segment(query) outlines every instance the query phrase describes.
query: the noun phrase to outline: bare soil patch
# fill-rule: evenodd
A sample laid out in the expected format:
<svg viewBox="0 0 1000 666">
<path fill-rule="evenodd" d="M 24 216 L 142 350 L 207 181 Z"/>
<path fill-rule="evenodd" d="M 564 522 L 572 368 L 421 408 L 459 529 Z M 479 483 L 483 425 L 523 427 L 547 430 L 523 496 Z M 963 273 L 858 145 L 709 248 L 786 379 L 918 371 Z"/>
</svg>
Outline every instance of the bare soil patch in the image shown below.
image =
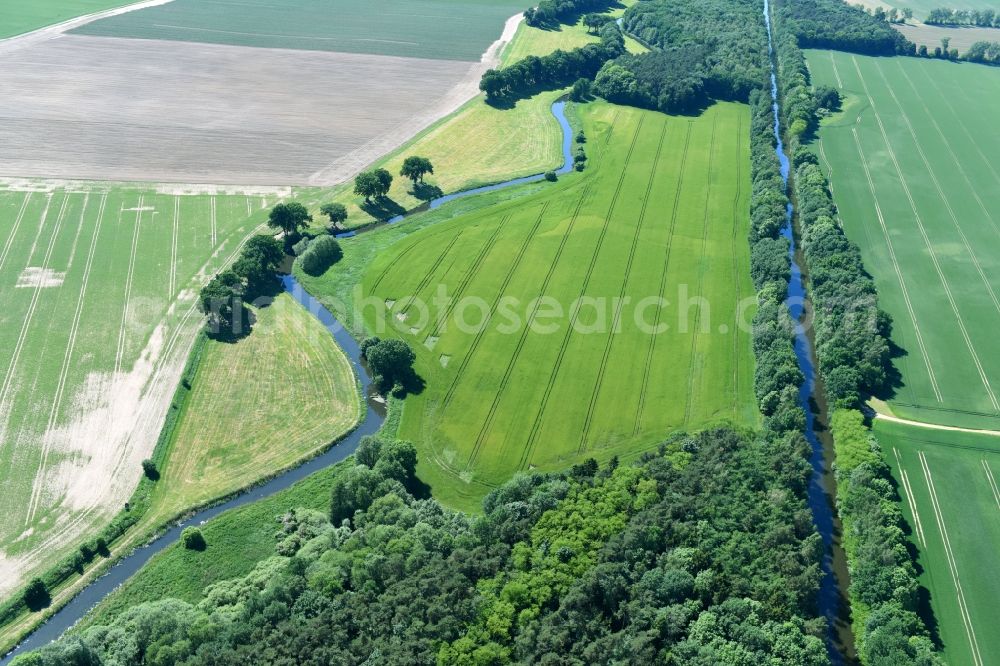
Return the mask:
<svg viewBox="0 0 1000 666">
<path fill-rule="evenodd" d="M 387 138 L 398 143 L 477 93 L 473 88 L 489 58 L 477 63 L 170 42 L 66 35 L 0 55 L 0 145 L 5 146 L 0 176 L 262 185 L 316 184 L 341 181 L 386 151 Z"/>
</svg>

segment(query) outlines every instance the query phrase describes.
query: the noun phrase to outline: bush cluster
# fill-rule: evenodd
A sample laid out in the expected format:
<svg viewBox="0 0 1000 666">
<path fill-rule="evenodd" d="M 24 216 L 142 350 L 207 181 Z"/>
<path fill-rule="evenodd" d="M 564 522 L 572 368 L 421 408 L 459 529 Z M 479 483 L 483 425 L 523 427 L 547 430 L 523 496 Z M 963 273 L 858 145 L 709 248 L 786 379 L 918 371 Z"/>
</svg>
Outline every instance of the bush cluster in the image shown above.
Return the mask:
<svg viewBox="0 0 1000 666">
<path fill-rule="evenodd" d="M 304 272 L 311 276 L 319 276 L 326 272 L 331 266 L 342 258 L 343 252 L 337 240 L 333 236 L 325 235 L 313 240 L 298 259 Z"/>
</svg>

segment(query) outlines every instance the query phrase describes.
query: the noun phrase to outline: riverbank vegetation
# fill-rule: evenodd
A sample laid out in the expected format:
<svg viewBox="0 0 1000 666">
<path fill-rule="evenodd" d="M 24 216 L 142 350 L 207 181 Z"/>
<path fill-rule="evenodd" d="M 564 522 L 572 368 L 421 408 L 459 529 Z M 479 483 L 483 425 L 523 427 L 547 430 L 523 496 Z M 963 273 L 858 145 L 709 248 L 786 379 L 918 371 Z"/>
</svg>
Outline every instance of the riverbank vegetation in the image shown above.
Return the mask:
<svg viewBox="0 0 1000 666">
<path fill-rule="evenodd" d="M 796 206 L 796 232 L 801 236 L 813 316 L 818 372 L 824 383 L 832 414 L 834 447 L 838 462 L 837 509 L 844 526 L 843 541 L 851 577 L 849 590 L 854 631 L 859 656 L 864 664 L 915 663 L 940 663 L 925 623 L 918 613 L 917 577 L 911 553 L 905 547 L 897 496 L 886 466 L 874 448 L 869 456 L 864 453 L 866 433 L 859 432 L 857 420 L 836 411 L 856 407 L 875 391 L 886 389 L 892 373 L 888 340 L 891 319 L 878 308 L 875 285 L 862 266 L 859 247 L 848 239 L 839 223 L 826 178 L 818 168 L 816 158 L 799 144 L 811 128 L 818 127 L 817 108 L 804 58 L 795 41 L 795 16 L 781 4 L 775 14 L 776 56 L 778 61 L 780 99 L 789 106 L 784 112 L 786 144 L 795 171 L 790 182 Z"/>
<path fill-rule="evenodd" d="M 741 660 L 821 665 L 828 662 L 814 610 L 818 537 L 812 532 L 805 501 L 809 467 L 778 442 L 728 430 L 715 430 L 696 435 L 677 435 L 633 465 L 585 463 L 565 473 L 522 475 L 490 494 L 479 518 L 456 514 L 408 491 L 413 469 L 397 457 L 404 448 L 366 443 L 351 466 L 336 470 L 336 477 L 366 491 L 346 519 L 333 525 L 323 513 L 304 507 L 286 511 L 270 524 L 270 553 L 247 575 L 206 587 L 197 606 L 179 599 L 164 599 L 126 609 L 105 625 L 92 626 L 15 662 L 22 666 L 76 663 L 214 663 L 245 660 L 298 664 L 359 663 L 377 653 L 382 661 L 465 663 L 549 662 L 559 657 L 604 664 L 623 652 L 642 662 L 717 663 L 738 655 Z M 176 549 L 177 558 L 206 559 L 215 542 L 210 523 L 205 529 L 206 551 Z"/>
</svg>

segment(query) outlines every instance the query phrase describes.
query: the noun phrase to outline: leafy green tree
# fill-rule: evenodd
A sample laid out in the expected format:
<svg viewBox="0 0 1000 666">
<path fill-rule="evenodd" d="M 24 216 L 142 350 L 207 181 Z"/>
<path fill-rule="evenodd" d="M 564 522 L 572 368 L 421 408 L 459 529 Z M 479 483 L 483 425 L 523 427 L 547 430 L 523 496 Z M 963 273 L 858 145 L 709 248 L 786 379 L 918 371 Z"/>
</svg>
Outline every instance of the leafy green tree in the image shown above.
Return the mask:
<svg viewBox="0 0 1000 666">
<path fill-rule="evenodd" d="M 158 470 L 154 461 L 150 459 L 144 459 L 141 464 L 145 476 L 151 480 L 158 480 L 160 475 Z"/>
<path fill-rule="evenodd" d="M 570 99 L 575 102 L 585 102 L 590 98 L 592 85 L 590 80 L 585 78 L 580 78 L 575 81 L 570 92 Z"/>
<path fill-rule="evenodd" d="M 425 175 L 434 173 L 434 168 L 432 163 L 428 158 L 416 156 L 409 156 L 404 161 L 400 173 L 401 176 L 408 178 L 413 182 L 414 186 L 419 182 L 424 182 Z"/>
<path fill-rule="evenodd" d="M 327 235 L 315 239 L 299 260 L 303 270 L 308 274 L 314 276 L 323 275 L 331 266 L 342 258 L 343 252 L 337 240 Z"/>
<path fill-rule="evenodd" d="M 285 233 L 286 236 L 293 237 L 298 235 L 301 229 L 305 227 L 312 221 L 312 217 L 306 208 L 299 202 L 278 203 L 269 213 L 268 225 Z"/>
<path fill-rule="evenodd" d="M 320 208 L 321 213 L 328 217 L 331 231 L 338 229 L 348 218 L 348 213 L 347 209 L 343 204 L 337 203 L 326 203 Z"/>
<path fill-rule="evenodd" d="M 34 577 L 28 584 L 23 593 L 22 597 L 25 604 L 31 611 L 38 611 L 50 605 L 51 599 L 45 583 L 38 577 Z"/>
<path fill-rule="evenodd" d="M 226 335 L 237 330 L 236 324 L 241 321 L 243 306 L 241 298 L 243 291 L 243 283 L 240 277 L 233 270 L 228 270 L 216 275 L 199 293 L 199 307 L 206 317 L 206 327 L 211 335 Z"/>
<path fill-rule="evenodd" d="M 195 527 L 187 527 L 182 531 L 181 540 L 185 548 L 189 550 L 195 550 L 200 551 L 204 550 L 207 546 L 205 539 L 201 530 Z"/>
<path fill-rule="evenodd" d="M 409 345 L 398 339 L 380 340 L 365 350 L 365 356 L 373 374 L 382 377 L 380 390 L 386 390 L 398 382 L 405 384 L 412 378 L 415 355 Z"/>
<path fill-rule="evenodd" d="M 370 203 L 372 199 L 378 199 L 386 196 L 390 190 L 393 179 L 392 175 L 385 169 L 381 168 L 375 170 L 359 173 L 355 180 L 354 194 L 364 196 L 366 203 Z"/>
<path fill-rule="evenodd" d="M 244 247 L 239 258 L 235 263 L 232 271 L 246 282 L 246 297 L 254 297 L 266 292 L 269 286 L 276 281 L 276 273 L 285 256 L 283 244 L 270 235 L 257 235 L 250 239 Z"/>
<path fill-rule="evenodd" d="M 606 24 L 615 20 L 608 14 L 590 13 L 583 16 L 582 24 L 588 28 L 588 32 L 592 33 L 596 33 Z"/>
</svg>

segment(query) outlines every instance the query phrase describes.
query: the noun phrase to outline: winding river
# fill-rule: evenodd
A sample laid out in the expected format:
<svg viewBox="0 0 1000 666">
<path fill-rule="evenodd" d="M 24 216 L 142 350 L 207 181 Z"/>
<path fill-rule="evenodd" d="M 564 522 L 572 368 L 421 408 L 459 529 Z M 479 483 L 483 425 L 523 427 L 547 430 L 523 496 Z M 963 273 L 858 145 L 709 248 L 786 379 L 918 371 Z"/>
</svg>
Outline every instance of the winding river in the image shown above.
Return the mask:
<svg viewBox="0 0 1000 666">
<path fill-rule="evenodd" d="M 822 407 L 822 388 L 818 386 L 814 362 L 813 342 L 805 325 L 807 296 L 793 224 L 793 205 L 788 203 L 782 235 L 790 241 L 791 274 L 786 301 L 791 317 L 796 323 L 794 349 L 799 367 L 805 379 L 799 390 L 799 398 L 806 417 L 805 436 L 810 446 L 813 472 L 808 492 L 808 502 L 816 528 L 823 540 L 822 577 L 818 600 L 820 614 L 827 619 L 827 647 L 832 664 L 855 663 L 854 646 L 845 594 L 848 578 L 845 555 L 839 541 L 841 526 L 834 509 L 835 485 L 831 468 L 832 442 L 825 436 L 825 445 L 817 433 L 817 424 L 813 406 L 814 399 Z M 770 80 L 776 148 L 782 179 L 788 188 L 791 164 L 784 150 L 780 124 L 779 99 L 769 0 L 764 0 L 764 14 L 768 37 Z"/>
<path fill-rule="evenodd" d="M 177 541 L 184 527 L 202 524 L 224 512 L 268 497 L 287 488 L 311 474 L 343 460 L 354 452 L 361 438 L 376 433 L 385 419 L 384 404 L 374 399 L 370 376 L 360 356 L 359 345 L 328 309 L 306 292 L 292 275 L 281 275 L 283 287 L 293 298 L 320 320 L 349 358 L 366 397 L 366 415 L 358 427 L 342 440 L 320 455 L 220 504 L 198 511 L 183 521 L 174 524 L 152 541 L 135 549 L 112 566 L 106 574 L 92 582 L 12 651 L 0 659 L 0 666 L 4 666 L 21 653 L 37 649 L 58 638 L 108 595 L 137 572 L 155 555 Z M 545 174 L 538 174 L 440 197 L 415 212 L 436 208 L 453 200 L 541 180 Z M 556 102 L 551 109 L 562 130 L 562 152 L 564 161 L 557 174 L 568 174 L 574 167 L 572 151 L 573 136 L 571 127 L 565 115 L 565 102 Z"/>
</svg>

